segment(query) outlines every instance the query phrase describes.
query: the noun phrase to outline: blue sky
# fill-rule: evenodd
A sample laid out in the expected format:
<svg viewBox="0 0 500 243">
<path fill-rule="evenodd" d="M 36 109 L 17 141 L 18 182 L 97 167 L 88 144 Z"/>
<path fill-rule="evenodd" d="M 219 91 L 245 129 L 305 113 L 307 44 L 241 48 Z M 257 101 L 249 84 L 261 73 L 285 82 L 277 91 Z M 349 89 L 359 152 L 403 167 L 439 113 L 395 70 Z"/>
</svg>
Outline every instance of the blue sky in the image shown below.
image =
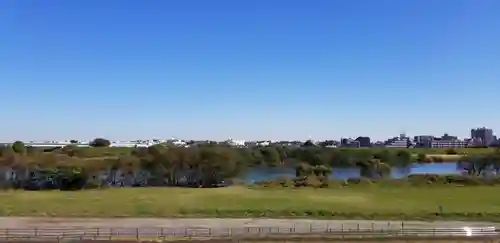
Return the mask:
<svg viewBox="0 0 500 243">
<path fill-rule="evenodd" d="M 137 139 L 178 137 L 188 139 L 224 139 L 230 136 L 237 139 L 334 139 L 367 135 L 377 139 L 384 139 L 405 132 L 411 135 L 448 133 L 467 137 L 471 127 L 486 126 L 500 131 L 500 115 L 497 108 L 500 103 L 500 0 L 377 0 L 271 0 L 147 0 L 76 0 L 26 1 L 0 0 L 0 96 L 4 101 L 1 140 L 30 139 L 90 139 L 96 137 L 115 139 Z"/>
</svg>

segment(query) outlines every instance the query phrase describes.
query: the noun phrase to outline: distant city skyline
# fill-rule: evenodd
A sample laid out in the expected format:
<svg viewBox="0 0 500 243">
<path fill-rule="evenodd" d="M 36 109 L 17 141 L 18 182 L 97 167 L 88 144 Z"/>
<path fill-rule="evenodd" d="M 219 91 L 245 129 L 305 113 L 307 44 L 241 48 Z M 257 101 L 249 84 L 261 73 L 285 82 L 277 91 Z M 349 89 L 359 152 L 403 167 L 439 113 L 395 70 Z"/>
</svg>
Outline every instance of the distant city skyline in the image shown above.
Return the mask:
<svg viewBox="0 0 500 243">
<path fill-rule="evenodd" d="M 490 127 L 482 126 L 478 126 L 467 129 L 468 135 L 461 136 L 454 133 L 444 132 L 439 133 L 435 134 L 429 133 L 423 133 L 417 134 L 402 132 L 404 133 L 393 134 L 383 138 L 378 138 L 365 134 L 351 136 L 329 137 L 318 139 L 311 136 L 304 138 L 276 139 L 263 138 L 251 139 L 247 139 L 238 137 L 230 136 L 223 138 L 219 139 L 203 138 L 189 138 L 173 136 L 159 137 L 161 136 L 154 136 L 147 138 L 138 138 L 120 139 L 116 139 L 104 136 L 96 136 L 88 138 L 70 138 L 52 139 L 48 138 L 42 139 L 13 139 L 12 141 L 18 140 L 25 141 L 33 141 L 37 142 L 46 141 L 68 141 L 72 140 L 85 141 L 90 141 L 96 138 L 104 138 L 113 141 L 120 141 L 151 140 L 157 139 L 162 140 L 178 139 L 181 140 L 205 140 L 222 141 L 230 139 L 238 140 L 255 141 L 283 140 L 284 141 L 305 141 L 310 139 L 315 140 L 341 140 L 342 138 L 346 138 L 355 139 L 359 137 L 368 137 L 373 141 L 385 141 L 392 138 L 397 137 L 404 135 L 410 138 L 417 136 L 429 136 L 440 137 L 446 134 L 450 136 L 455 136 L 459 139 L 467 139 L 471 138 L 471 129 L 476 129 L 485 128 L 493 131 L 493 135 L 496 135 L 495 130 Z M 2 142 L 7 142 L 10 140 L 3 139 Z"/>
<path fill-rule="evenodd" d="M 369 136 L 375 140 L 383 140 L 404 132 L 410 135 L 440 134 L 447 133 L 461 137 L 469 136 L 470 128 L 486 126 L 500 132 L 500 114 L 496 113 L 500 88 L 500 44 L 500 1 L 487 0 L 481 1 L 427 0 L 343 1 L 265 0 L 244 1 L 224 0 L 199 1 L 75 0 L 43 1 L 0 1 L 0 96 L 3 100 L 0 140 L 52 140 L 104 138 L 122 140 L 177 137 L 185 139 L 223 140 L 229 137 L 240 140 L 304 140 L 311 136 L 314 140 L 337 139 L 345 137 Z"/>
</svg>

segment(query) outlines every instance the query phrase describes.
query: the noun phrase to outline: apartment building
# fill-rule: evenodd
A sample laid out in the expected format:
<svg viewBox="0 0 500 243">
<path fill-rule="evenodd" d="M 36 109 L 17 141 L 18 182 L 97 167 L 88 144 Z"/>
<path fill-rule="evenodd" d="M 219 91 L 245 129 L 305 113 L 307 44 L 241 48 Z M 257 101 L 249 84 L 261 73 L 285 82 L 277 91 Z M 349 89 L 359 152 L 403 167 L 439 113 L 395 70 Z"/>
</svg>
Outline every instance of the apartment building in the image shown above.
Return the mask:
<svg viewBox="0 0 500 243">
<path fill-rule="evenodd" d="M 468 146 L 468 142 L 466 141 L 455 139 L 457 140 L 446 140 L 436 139 L 431 142 L 431 148 L 464 148 Z"/>
<path fill-rule="evenodd" d="M 471 129 L 471 139 L 475 140 L 476 141 L 480 141 L 480 145 L 484 146 L 488 146 L 489 145 L 494 141 L 495 141 L 495 136 L 493 135 L 493 131 L 494 130 L 483 127 L 479 128 Z"/>
</svg>

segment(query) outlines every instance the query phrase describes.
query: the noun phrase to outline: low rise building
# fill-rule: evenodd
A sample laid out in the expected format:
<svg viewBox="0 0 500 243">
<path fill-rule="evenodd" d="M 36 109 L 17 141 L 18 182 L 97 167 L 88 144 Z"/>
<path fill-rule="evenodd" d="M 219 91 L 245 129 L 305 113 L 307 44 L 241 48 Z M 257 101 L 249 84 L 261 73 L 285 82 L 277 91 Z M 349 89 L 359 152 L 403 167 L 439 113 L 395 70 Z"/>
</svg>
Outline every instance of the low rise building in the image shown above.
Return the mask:
<svg viewBox="0 0 500 243">
<path fill-rule="evenodd" d="M 431 147 L 434 148 L 463 148 L 467 147 L 468 143 L 467 141 L 459 140 L 440 140 L 436 139 L 431 142 Z"/>
<path fill-rule="evenodd" d="M 361 137 L 357 137 L 356 140 L 357 141 L 360 143 L 360 147 L 371 147 L 371 141 L 370 137 L 366 137 L 360 136 Z"/>
<path fill-rule="evenodd" d="M 341 141 L 341 147 L 346 148 L 359 148 L 360 146 L 360 142 L 353 139 L 347 138 L 342 138 Z"/>
<path fill-rule="evenodd" d="M 390 139 L 386 142 L 385 147 L 390 148 L 408 148 L 412 146 L 412 145 L 411 141 L 407 138 L 403 137 L 399 138 L 396 138 Z"/>
</svg>

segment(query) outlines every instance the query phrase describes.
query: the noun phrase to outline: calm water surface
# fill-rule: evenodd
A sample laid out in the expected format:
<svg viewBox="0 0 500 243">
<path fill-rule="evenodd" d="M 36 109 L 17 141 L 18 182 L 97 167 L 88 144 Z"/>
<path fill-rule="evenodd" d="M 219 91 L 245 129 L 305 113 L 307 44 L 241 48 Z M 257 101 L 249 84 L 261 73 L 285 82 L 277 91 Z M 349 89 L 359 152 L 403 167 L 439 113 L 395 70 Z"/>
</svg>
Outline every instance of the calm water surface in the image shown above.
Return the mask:
<svg viewBox="0 0 500 243">
<path fill-rule="evenodd" d="M 407 167 L 401 168 L 392 168 L 391 174 L 391 178 L 397 179 L 398 178 L 402 178 L 412 174 L 460 174 L 462 171 L 456 162 L 447 162 L 445 163 L 421 164 L 415 163 Z M 277 179 L 283 177 L 287 177 L 291 178 L 295 177 L 295 168 L 285 169 L 282 168 L 278 169 L 265 169 L 253 168 L 248 171 L 244 177 L 246 183 L 252 183 L 260 181 Z M 333 168 L 330 178 L 339 179 L 360 178 L 360 168 Z"/>
</svg>

